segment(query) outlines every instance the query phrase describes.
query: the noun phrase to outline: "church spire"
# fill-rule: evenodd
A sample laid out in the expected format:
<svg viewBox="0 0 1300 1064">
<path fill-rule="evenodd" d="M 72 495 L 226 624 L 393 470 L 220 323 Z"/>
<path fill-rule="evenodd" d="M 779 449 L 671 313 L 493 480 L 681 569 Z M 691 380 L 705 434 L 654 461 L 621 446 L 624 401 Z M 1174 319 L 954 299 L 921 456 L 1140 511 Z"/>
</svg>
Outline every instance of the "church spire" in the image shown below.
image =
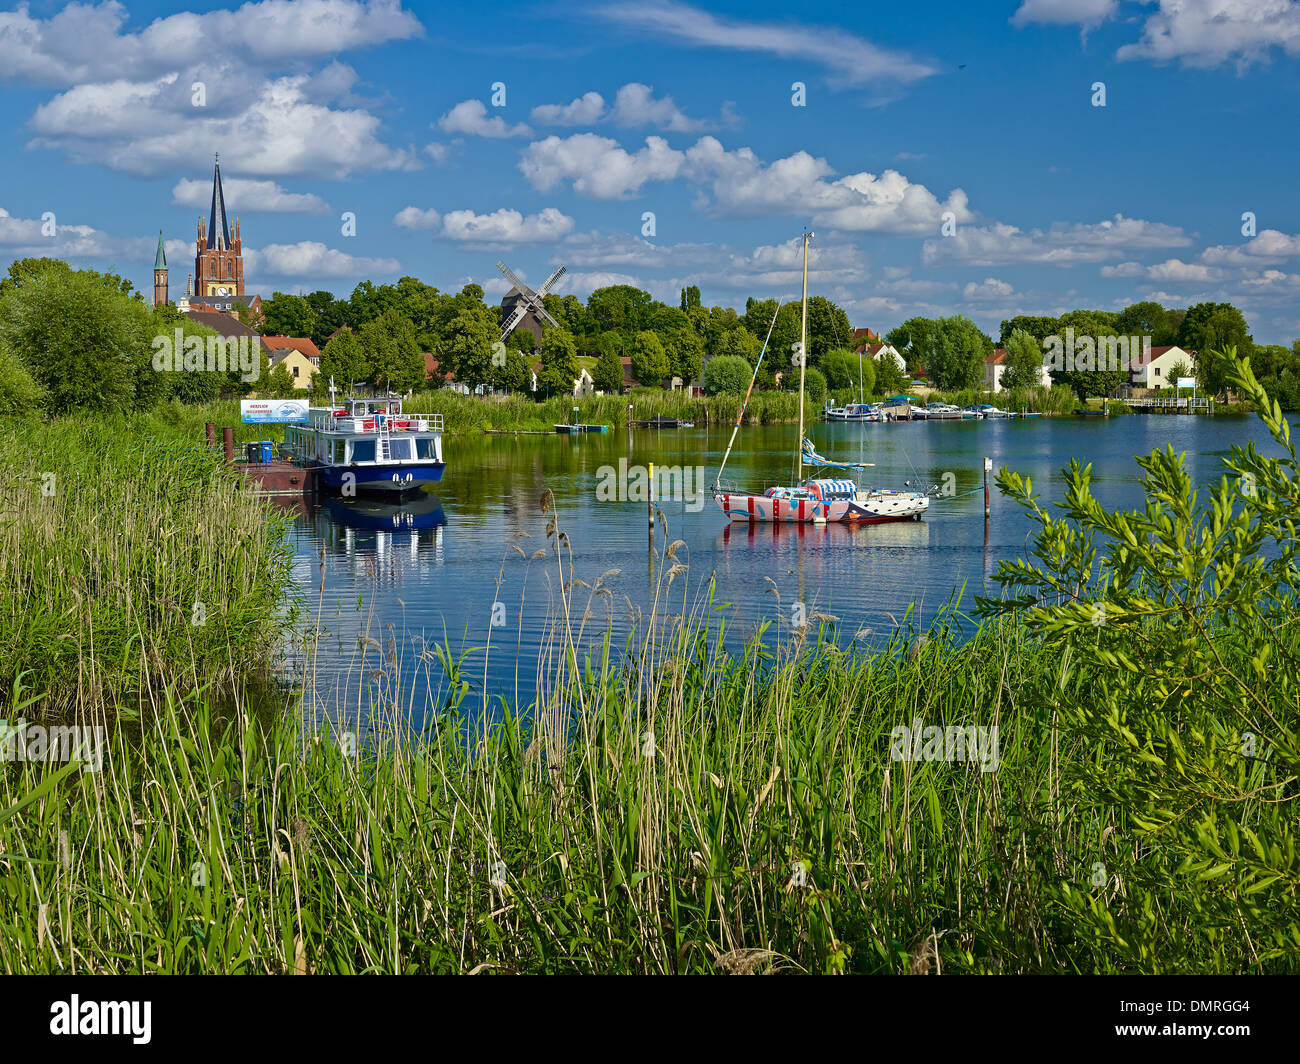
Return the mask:
<svg viewBox="0 0 1300 1064">
<path fill-rule="evenodd" d="M 167 267 L 162 231 L 160 230 L 156 254 L 154 270 L 165 270 Z"/>
<path fill-rule="evenodd" d="M 206 245 L 207 249 L 225 250 L 230 248 L 231 242 L 229 225 L 224 202 L 219 163 L 219 153 L 214 158 L 214 169 L 212 203 L 207 233 Z"/>
</svg>

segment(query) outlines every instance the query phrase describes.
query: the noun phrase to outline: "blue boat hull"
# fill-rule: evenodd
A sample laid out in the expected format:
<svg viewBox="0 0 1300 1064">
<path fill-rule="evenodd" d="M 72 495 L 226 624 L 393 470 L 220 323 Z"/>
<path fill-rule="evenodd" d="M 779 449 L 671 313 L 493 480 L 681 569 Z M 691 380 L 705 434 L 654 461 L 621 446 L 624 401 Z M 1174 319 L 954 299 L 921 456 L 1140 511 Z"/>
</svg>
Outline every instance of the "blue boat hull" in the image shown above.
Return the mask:
<svg viewBox="0 0 1300 1064">
<path fill-rule="evenodd" d="M 318 470 L 318 484 L 323 490 L 337 494 L 346 494 L 353 489 L 357 492 L 374 495 L 397 496 L 413 492 L 440 482 L 444 473 L 445 462 L 402 462 L 381 465 L 325 466 Z"/>
</svg>

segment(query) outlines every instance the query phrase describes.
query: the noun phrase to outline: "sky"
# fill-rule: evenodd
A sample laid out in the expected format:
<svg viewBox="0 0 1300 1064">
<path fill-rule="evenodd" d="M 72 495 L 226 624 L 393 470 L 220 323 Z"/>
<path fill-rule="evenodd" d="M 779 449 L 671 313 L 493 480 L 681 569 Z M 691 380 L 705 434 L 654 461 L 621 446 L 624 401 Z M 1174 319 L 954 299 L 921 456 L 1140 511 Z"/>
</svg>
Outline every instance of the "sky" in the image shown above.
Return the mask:
<svg viewBox="0 0 1300 1064">
<path fill-rule="evenodd" d="M 185 290 L 199 215 L 207 216 L 214 153 L 220 152 L 228 212 L 242 221 L 248 292 L 349 292 L 358 281 L 390 282 L 408 274 L 450 292 L 473 280 L 496 300 L 510 287 L 494 265 L 501 259 L 534 286 L 562 263 L 568 271 L 552 291 L 584 297 L 602 284 L 635 284 L 674 304 L 683 285 L 699 286 L 704 304 L 744 307 L 746 298 L 798 298 L 801 232 L 813 230 L 809 291 L 835 299 L 855 325 L 886 331 L 912 315 L 967 314 L 994 336 L 1003 318 L 1156 300 L 1170 307 L 1217 299 L 1243 308 L 1258 343 L 1289 343 L 1300 334 L 1300 1 L 1287 0 L 1036 0 L 779 5 L 763 0 L 701 4 L 662 0 L 434 4 L 391 0 L 259 0 L 238 6 L 33 1 L 0 8 L 0 270 L 15 258 L 51 254 L 83 267 L 116 270 L 149 295 L 159 230 L 166 240 L 172 299 Z"/>
</svg>

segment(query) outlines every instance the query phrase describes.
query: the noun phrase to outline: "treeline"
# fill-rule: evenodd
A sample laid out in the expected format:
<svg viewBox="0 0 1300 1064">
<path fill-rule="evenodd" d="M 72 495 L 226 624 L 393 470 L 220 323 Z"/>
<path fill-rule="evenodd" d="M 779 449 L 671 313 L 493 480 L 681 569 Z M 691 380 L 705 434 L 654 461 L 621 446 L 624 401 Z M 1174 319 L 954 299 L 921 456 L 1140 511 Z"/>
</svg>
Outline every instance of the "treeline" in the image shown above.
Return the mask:
<svg viewBox="0 0 1300 1064">
<path fill-rule="evenodd" d="M 678 306 L 669 306 L 634 286 L 618 285 L 595 289 L 585 302 L 574 296 L 544 295 L 544 306 L 559 325 L 546 328 L 539 344 L 528 330 L 518 328 L 500 345 L 500 306 L 485 302 L 483 288 L 471 283 L 453 295 L 407 276 L 392 284 L 361 283 L 343 300 L 324 290 L 301 296 L 277 292 L 262 304 L 261 330 L 266 334 L 309 336 L 322 348 L 321 378 L 333 376 L 337 383 L 367 380 L 404 391 L 423 382 L 415 356 L 426 351 L 436 358 L 439 372 L 473 388 L 484 385 L 515 391 L 532 387 L 532 364 L 539 364 L 539 386 L 546 392 L 571 390 L 587 356 L 596 389 L 619 392 L 625 383 L 622 358 L 629 358 L 632 379 L 654 387 L 678 377 L 684 384 L 699 379 L 706 361 L 729 358 L 703 379 L 706 389 L 734 389 L 739 359 L 745 364 L 743 391 L 770 331 L 771 337 L 759 376 L 759 387 L 774 387 L 778 373 L 798 364 L 794 355 L 800 329 L 800 304 L 749 298 L 743 313 L 731 308 L 702 306 L 698 287 L 683 288 Z M 825 297 L 813 297 L 808 304 L 808 362 L 831 387 L 845 387 L 858 382 L 857 356 L 852 355 L 853 329 L 844 310 Z M 383 352 L 384 337 L 393 338 L 400 352 Z"/>
<path fill-rule="evenodd" d="M 210 401 L 220 395 L 293 395 L 293 381 L 282 365 L 272 371 L 264 351 L 255 370 L 251 358 L 248 367 L 219 371 L 197 366 L 159 371 L 154 364 L 161 337 L 171 352 L 179 329 L 182 340 L 181 362 L 194 354 L 185 355 L 185 342 L 198 337 L 202 345 L 201 364 L 206 368 L 208 340 L 217 341 L 217 333 L 190 320 L 170 306 L 149 307 L 128 281 L 110 272 L 75 270 L 61 260 L 44 258 L 16 260 L 0 282 L 0 415 L 40 408 L 56 414 L 75 409 L 113 411 L 146 410 L 172 398 L 188 404 Z"/>
<path fill-rule="evenodd" d="M 1291 346 L 1254 344 L 1244 314 L 1230 303 L 1203 302 L 1187 308 L 1167 308 L 1154 301 L 1143 301 L 1119 311 L 1077 309 L 1057 317 L 1021 315 L 1002 321 L 997 344 L 1007 350 L 1007 369 L 1001 383 L 1007 388 L 1035 385 L 1044 362 L 1044 341 L 1051 337 L 1064 337 L 1070 329 L 1076 337 L 1149 337 L 1152 348 L 1176 345 L 1189 353 L 1190 363 L 1168 377 L 1196 375 L 1201 387 L 1217 395 L 1226 389 L 1223 365 L 1214 359 L 1201 359 L 1201 353 L 1235 347 L 1240 357 L 1249 357 L 1260 384 L 1286 409 L 1300 409 L 1300 339 Z M 974 388 L 982 385 L 985 361 L 996 345 L 969 319 L 957 315 L 943 319 L 911 318 L 886 334 L 885 340 L 901 352 L 911 373 L 924 372 L 934 385 L 945 390 Z M 1071 387 L 1079 398 L 1106 396 L 1130 379 L 1127 370 L 1061 370 L 1051 370 L 1053 382 Z"/>
</svg>

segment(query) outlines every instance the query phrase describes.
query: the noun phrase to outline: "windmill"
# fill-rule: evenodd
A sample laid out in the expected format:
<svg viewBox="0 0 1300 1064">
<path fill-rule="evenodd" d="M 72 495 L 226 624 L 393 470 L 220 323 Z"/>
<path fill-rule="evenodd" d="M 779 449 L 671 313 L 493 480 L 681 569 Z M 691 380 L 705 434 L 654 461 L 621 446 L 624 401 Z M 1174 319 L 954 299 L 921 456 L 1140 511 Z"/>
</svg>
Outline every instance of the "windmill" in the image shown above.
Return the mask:
<svg viewBox="0 0 1300 1064">
<path fill-rule="evenodd" d="M 541 319 L 552 326 L 558 327 L 559 323 L 547 312 L 543 304 L 543 297 L 566 271 L 566 266 L 560 265 L 535 292 L 530 288 L 508 268 L 504 262 L 500 261 L 496 264 L 498 269 L 514 287 L 502 301 L 503 316 L 500 337 L 503 343 L 531 311 L 535 319 Z M 512 299 L 514 291 L 519 295 Z"/>
</svg>

